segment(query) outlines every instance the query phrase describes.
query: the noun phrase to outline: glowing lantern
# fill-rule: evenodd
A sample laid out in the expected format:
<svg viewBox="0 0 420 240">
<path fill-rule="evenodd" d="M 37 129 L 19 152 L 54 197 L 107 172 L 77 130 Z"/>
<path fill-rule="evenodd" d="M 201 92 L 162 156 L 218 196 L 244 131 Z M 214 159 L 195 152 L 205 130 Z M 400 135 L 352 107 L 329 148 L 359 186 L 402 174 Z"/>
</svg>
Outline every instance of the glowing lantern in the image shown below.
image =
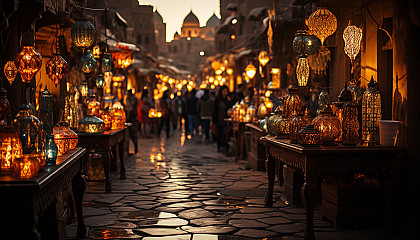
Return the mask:
<svg viewBox="0 0 420 240">
<path fill-rule="evenodd" d="M 293 118 L 290 123 L 290 135 L 291 143 L 298 143 L 299 131 L 304 128 L 307 124 L 309 124 L 308 120 L 300 113 L 295 113 L 294 117 Z"/>
<path fill-rule="evenodd" d="M 131 65 L 131 64 L 134 60 L 131 55 L 131 51 L 127 50 L 123 50 L 119 52 L 113 52 L 112 55 L 113 60 L 116 67 L 124 69 Z"/>
<path fill-rule="evenodd" d="M 95 96 L 91 96 L 90 99 L 87 104 L 87 116 L 93 116 L 100 117 L 100 103 L 97 101 Z"/>
<path fill-rule="evenodd" d="M 21 76 L 23 82 L 26 83 L 30 83 L 33 78 L 41 68 L 42 64 L 42 58 L 38 51 L 36 50 L 34 46 L 23 46 L 23 48 L 21 52 L 16 56 L 15 60 L 15 64 Z"/>
<path fill-rule="evenodd" d="M 22 155 L 22 145 L 15 130 L 12 126 L 1 126 L 0 129 L 0 174 L 10 174 L 12 170 L 12 167 L 14 160 Z"/>
<path fill-rule="evenodd" d="M 96 61 L 92 54 L 91 54 L 90 50 L 86 50 L 84 55 L 82 57 L 80 61 L 80 66 L 81 70 L 85 73 L 89 73 L 93 71 L 95 69 L 96 65 Z"/>
<path fill-rule="evenodd" d="M 109 53 L 105 52 L 107 53 L 104 53 L 102 60 L 102 73 L 105 74 L 107 73 L 105 72 L 111 72 L 112 70 L 112 57 Z"/>
<path fill-rule="evenodd" d="M 249 115 L 250 116 L 250 120 L 251 122 L 255 120 L 256 118 L 256 107 L 255 109 L 254 105 L 251 105 L 247 108 L 246 115 Z"/>
<path fill-rule="evenodd" d="M 79 122 L 79 131 L 87 133 L 103 133 L 104 131 L 104 122 L 99 118 L 92 116 L 90 116 L 83 119 Z"/>
<path fill-rule="evenodd" d="M 343 114 L 342 129 L 342 138 L 341 140 L 344 145 L 354 145 L 358 144 L 359 140 L 359 123 L 357 119 L 358 117 L 358 110 L 356 105 L 352 103 L 348 103 L 344 105 L 342 116 Z"/>
<path fill-rule="evenodd" d="M 322 45 L 327 37 L 331 35 L 336 31 L 337 27 L 337 19 L 335 15 L 330 11 L 326 8 L 318 8 L 316 11 L 311 14 L 307 21 L 308 29 L 309 27 L 309 32 L 317 37 L 321 40 Z"/>
<path fill-rule="evenodd" d="M 74 132 L 70 127 L 69 123 L 64 121 L 58 124 L 61 131 L 62 131 L 67 134 L 68 146 L 68 150 L 72 150 L 76 148 L 78 141 L 78 137 L 77 133 Z"/>
<path fill-rule="evenodd" d="M 276 138 L 285 138 L 289 137 L 290 127 L 290 118 L 285 118 L 282 116 L 282 112 L 280 109 L 280 107 L 278 107 L 275 112 L 278 116 L 275 122 Z"/>
<path fill-rule="evenodd" d="M 47 85 L 46 85 L 44 90 L 40 93 L 39 107 L 39 111 L 38 116 L 40 121 L 43 122 L 43 128 L 45 132 L 46 136 L 52 134 L 53 124 L 53 106 L 52 95 L 50 91 L 48 90 Z"/>
<path fill-rule="evenodd" d="M 93 55 L 95 59 L 96 59 L 100 58 L 101 52 L 100 47 L 97 45 L 93 47 L 92 52 Z"/>
<path fill-rule="evenodd" d="M 264 102 L 262 102 L 258 108 L 257 115 L 260 119 L 261 119 L 265 118 L 268 114 L 267 107 L 266 107 Z"/>
<path fill-rule="evenodd" d="M 314 127 L 315 126 L 311 124 L 307 124 L 304 128 L 299 131 L 298 139 L 298 143 L 301 145 L 306 146 L 314 145 L 318 145 L 320 141 L 320 131 Z"/>
<path fill-rule="evenodd" d="M 13 83 L 16 77 L 18 70 L 16 67 L 15 62 L 13 61 L 9 61 L 5 64 L 4 69 L 4 73 L 9 82 L 10 86 Z"/>
<path fill-rule="evenodd" d="M 82 97 L 87 97 L 88 93 L 88 86 L 87 82 L 83 82 L 80 87 L 80 90 Z"/>
<path fill-rule="evenodd" d="M 13 175 L 19 178 L 31 178 L 35 176 L 36 176 L 40 168 L 40 163 L 38 158 L 40 158 L 38 156 L 28 155 L 23 155 L 19 157 L 14 160 L 12 170 L 13 168 Z"/>
<path fill-rule="evenodd" d="M 381 95 L 378 89 L 378 85 L 376 81 L 372 77 L 367 89 L 363 94 L 362 101 L 362 140 L 365 145 L 375 145 L 380 143 L 379 132 L 379 122 L 381 119 Z"/>
<path fill-rule="evenodd" d="M 69 150 L 69 142 L 68 138 L 69 138 L 68 134 L 67 134 L 61 130 L 59 125 L 57 124 L 53 129 L 54 140 L 58 148 L 58 156 L 60 156 L 66 154 Z"/>
<path fill-rule="evenodd" d="M 341 127 L 340 120 L 335 116 L 334 116 L 330 107 L 326 107 L 323 111 L 322 110 L 320 115 L 315 118 L 312 122 L 312 123 L 320 132 L 320 137 L 323 144 L 329 145 L 334 144 L 334 142 L 338 140 L 341 135 Z"/>
<path fill-rule="evenodd" d="M 48 165 L 52 166 L 56 165 L 56 159 L 58 155 L 58 148 L 54 140 L 54 135 L 47 135 L 46 140 L 45 153 L 46 161 L 46 165 Z"/>
<path fill-rule="evenodd" d="M 288 91 L 289 92 L 284 99 L 283 110 L 283 116 L 287 118 L 291 118 L 292 117 L 294 112 L 300 112 L 301 108 L 301 101 L 299 97 L 296 93 L 297 92 L 297 88 L 289 88 Z"/>
<path fill-rule="evenodd" d="M 319 95 L 318 105 L 318 109 L 317 111 L 318 115 L 319 115 L 321 111 L 325 109 L 326 107 L 330 106 L 332 102 L 331 101 L 330 95 L 323 89 Z"/>
<path fill-rule="evenodd" d="M 226 72 L 228 75 L 232 75 L 233 73 L 233 69 L 232 68 L 228 68 L 227 67 Z"/>
<path fill-rule="evenodd" d="M 53 56 L 46 64 L 46 73 L 56 86 L 60 83 L 61 79 L 65 77 L 67 75 L 68 71 L 68 66 L 67 62 L 63 59 L 59 52 L 57 51 Z"/>
<path fill-rule="evenodd" d="M 256 74 L 256 70 L 257 70 L 255 66 L 251 63 L 249 63 L 245 69 L 246 74 L 248 78 L 253 79 Z"/>
<path fill-rule="evenodd" d="M 103 121 L 105 125 L 104 124 L 104 129 L 105 131 L 110 130 L 111 130 L 112 124 L 111 126 L 112 122 L 111 117 L 109 110 L 109 108 L 104 109 L 106 110 L 102 110 L 101 117 L 100 117 Z"/>
<path fill-rule="evenodd" d="M 320 48 L 321 43 L 319 39 L 313 35 L 311 35 L 307 34 L 307 31 L 303 30 L 298 30 L 293 41 L 293 49 L 295 53 L 299 56 L 306 55 L 312 55 L 318 52 L 319 46 Z"/>
<path fill-rule="evenodd" d="M 92 23 L 90 23 L 86 18 L 82 18 L 78 21 L 77 21 L 72 25 L 71 30 L 71 36 L 73 44 L 77 47 L 79 47 L 83 49 L 90 47 L 93 43 L 95 39 L 96 32 L 95 28 Z"/>
<path fill-rule="evenodd" d="M 113 74 L 112 72 L 105 72 L 104 75 L 104 79 L 105 83 L 104 85 L 105 93 L 111 93 L 111 85 Z"/>
<path fill-rule="evenodd" d="M 264 50 L 260 52 L 258 58 L 259 62 L 263 67 L 268 63 L 270 59 L 268 55 L 267 51 L 264 51 Z"/>
<path fill-rule="evenodd" d="M 126 120 L 126 115 L 123 107 L 119 101 L 118 101 L 114 103 L 112 108 L 111 113 L 112 124 L 111 129 L 119 129 L 124 128 L 124 127 Z"/>
<path fill-rule="evenodd" d="M 352 62 L 354 61 L 360 50 L 361 43 L 362 37 L 362 33 L 363 33 L 362 29 L 354 25 L 351 25 L 351 21 L 348 26 L 344 29 L 343 35 L 344 43 L 345 43 L 344 50 L 347 55 L 348 55 Z"/>
<path fill-rule="evenodd" d="M 42 132 L 41 122 L 36 117 L 32 115 L 32 109 L 31 104 L 27 103 L 20 106 L 20 110 L 15 119 L 14 122 L 15 127 L 18 132 L 19 138 L 22 144 L 23 153 L 26 154 L 32 153 L 34 151 L 38 151 L 42 147 L 43 135 L 42 137 L 43 131 Z"/>
<path fill-rule="evenodd" d="M 298 57 L 296 71 L 298 86 L 306 86 L 308 82 L 310 70 L 307 58 L 305 57 Z"/>
<path fill-rule="evenodd" d="M 105 84 L 104 76 L 103 74 L 99 74 L 96 79 L 96 86 L 99 88 L 103 88 Z"/>
</svg>

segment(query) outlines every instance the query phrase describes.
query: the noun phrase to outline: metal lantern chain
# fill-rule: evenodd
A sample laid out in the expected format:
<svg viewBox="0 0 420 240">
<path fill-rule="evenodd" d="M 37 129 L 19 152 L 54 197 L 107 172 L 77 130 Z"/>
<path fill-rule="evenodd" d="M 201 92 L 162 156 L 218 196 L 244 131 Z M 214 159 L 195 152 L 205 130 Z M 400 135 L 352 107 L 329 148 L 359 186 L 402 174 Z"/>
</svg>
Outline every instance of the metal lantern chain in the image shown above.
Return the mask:
<svg viewBox="0 0 420 240">
<path fill-rule="evenodd" d="M 344 30 L 343 34 L 344 44 L 345 42 L 344 50 L 345 52 L 351 60 L 353 62 L 358 54 L 360 50 L 362 37 L 363 32 L 362 29 L 354 25 L 350 25 L 351 23 Z"/>
<path fill-rule="evenodd" d="M 337 28 L 337 19 L 335 15 L 330 11 L 326 8 L 318 8 L 316 11 L 311 14 L 307 21 L 307 24 L 309 29 L 309 33 L 314 35 L 320 39 L 322 44 L 323 45 L 326 38 L 335 33 L 335 32 Z"/>
<path fill-rule="evenodd" d="M 377 83 L 372 77 L 367 89 L 364 93 L 362 99 L 362 140 L 365 145 L 376 145 L 380 143 L 379 132 L 379 122 L 381 119 L 381 95 L 378 89 Z"/>
<path fill-rule="evenodd" d="M 297 61 L 296 74 L 297 76 L 298 86 L 306 86 L 308 82 L 309 78 L 310 70 L 308 61 L 306 57 L 299 57 Z"/>
</svg>

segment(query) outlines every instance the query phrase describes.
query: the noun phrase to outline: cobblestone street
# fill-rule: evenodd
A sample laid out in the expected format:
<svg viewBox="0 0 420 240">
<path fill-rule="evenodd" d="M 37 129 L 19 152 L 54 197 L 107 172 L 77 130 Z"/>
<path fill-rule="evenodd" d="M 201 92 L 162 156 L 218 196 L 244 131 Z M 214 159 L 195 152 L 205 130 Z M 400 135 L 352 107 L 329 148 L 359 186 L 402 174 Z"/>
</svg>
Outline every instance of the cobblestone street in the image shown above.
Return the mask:
<svg viewBox="0 0 420 240">
<path fill-rule="evenodd" d="M 286 204 L 280 200 L 280 188 L 276 186 L 275 205 L 272 209 L 264 206 L 264 200 L 267 184 L 265 172 L 246 170 L 246 162 L 237 162 L 217 152 L 213 144 L 198 143 L 196 139 L 189 140 L 178 133 L 168 139 L 139 139 L 140 152 L 126 160 L 127 180 L 120 180 L 114 171 L 112 180 L 113 190 L 109 195 L 104 192 L 104 183 L 98 182 L 90 183 L 84 197 L 84 213 L 89 239 L 141 239 L 145 240 L 160 239 L 198 240 L 225 239 L 303 239 L 304 231 L 304 209 Z M 319 220 L 319 209 L 315 213 L 315 232 L 317 239 L 361 240 L 366 239 L 414 239 L 401 236 L 396 238 L 388 235 L 384 229 L 352 229 L 345 231 L 335 231 L 330 223 Z M 77 223 L 67 225 L 68 236 L 75 239 Z"/>
</svg>

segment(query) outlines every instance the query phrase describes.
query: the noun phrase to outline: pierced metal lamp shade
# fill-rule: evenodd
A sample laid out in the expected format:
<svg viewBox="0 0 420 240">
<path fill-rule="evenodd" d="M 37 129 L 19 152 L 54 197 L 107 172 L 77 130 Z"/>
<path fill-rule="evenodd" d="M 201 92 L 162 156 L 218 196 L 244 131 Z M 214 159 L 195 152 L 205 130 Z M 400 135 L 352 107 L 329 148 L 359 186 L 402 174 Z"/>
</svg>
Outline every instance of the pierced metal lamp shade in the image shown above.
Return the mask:
<svg viewBox="0 0 420 240">
<path fill-rule="evenodd" d="M 364 93 L 362 99 L 362 140 L 365 145 L 376 145 L 380 143 L 379 132 L 379 122 L 381 119 L 381 95 L 378 89 L 377 83 L 372 77 L 367 89 Z"/>
<path fill-rule="evenodd" d="M 344 44 L 345 42 L 344 50 L 351 60 L 352 61 L 354 61 L 360 50 L 363 32 L 362 29 L 354 25 L 349 25 L 344 29 L 343 34 Z"/>
<path fill-rule="evenodd" d="M 330 11 L 326 8 L 318 8 L 316 11 L 311 14 L 307 21 L 307 24 L 309 29 L 309 33 L 314 35 L 320 39 L 322 45 L 327 37 L 335 33 L 335 32 L 337 28 L 337 19 L 335 15 Z"/>
<path fill-rule="evenodd" d="M 62 79 L 63 78 L 67 75 L 68 71 L 68 66 L 67 62 L 63 59 L 61 55 L 57 54 L 54 54 L 52 58 L 46 63 L 46 73 L 56 86 L 59 84 Z"/>
<path fill-rule="evenodd" d="M 24 46 L 21 52 L 16 56 L 15 60 L 15 64 L 21 76 L 22 80 L 22 82 L 26 83 L 30 83 L 31 81 L 41 68 L 42 64 L 42 58 L 38 51 L 36 50 L 34 46 Z"/>
<path fill-rule="evenodd" d="M 357 145 L 359 142 L 359 123 L 357 117 L 358 119 L 358 111 L 357 106 L 353 103 L 346 103 L 343 108 L 342 117 L 343 118 L 342 125 L 342 139 L 341 137 L 342 144 L 347 145 Z"/>
<path fill-rule="evenodd" d="M 283 108 L 283 116 L 287 118 L 291 118 L 292 117 L 294 112 L 300 112 L 301 108 L 301 101 L 298 95 L 297 94 L 297 89 L 295 88 L 289 88 L 288 90 L 289 92 L 284 99 Z"/>
<path fill-rule="evenodd" d="M 46 84 L 44 91 L 40 92 L 39 109 L 38 115 L 39 119 L 43 124 L 43 128 L 45 132 L 46 135 L 50 135 L 52 134 L 53 124 L 53 106 L 52 95 L 50 91 L 48 89 Z"/>
<path fill-rule="evenodd" d="M 341 125 L 339 120 L 332 112 L 331 108 L 329 107 L 328 107 L 322 111 L 320 115 L 315 118 L 312 122 L 312 123 L 320 132 L 321 141 L 325 144 L 328 145 L 335 144 L 335 141 L 337 141 L 341 135 Z"/>
<path fill-rule="evenodd" d="M 298 86 L 306 86 L 308 82 L 309 78 L 310 70 L 308 60 L 306 57 L 298 57 L 296 71 Z"/>
<path fill-rule="evenodd" d="M 5 64 L 4 69 L 4 73 L 9 82 L 10 86 L 13 83 L 17 75 L 18 69 L 17 69 L 14 61 L 9 61 Z"/>
<path fill-rule="evenodd" d="M 318 52 L 318 50 L 321 44 L 320 40 L 315 36 L 314 35 L 310 35 L 304 30 L 298 30 L 293 41 L 293 49 L 295 53 L 299 56 L 304 55 L 312 55 Z"/>
<path fill-rule="evenodd" d="M 71 30 L 71 36 L 73 44 L 77 47 L 83 48 L 84 49 L 90 47 L 93 43 L 95 39 L 96 32 L 95 28 L 92 23 L 91 23 L 87 20 L 83 19 L 79 21 L 77 21 L 72 25 Z"/>
</svg>

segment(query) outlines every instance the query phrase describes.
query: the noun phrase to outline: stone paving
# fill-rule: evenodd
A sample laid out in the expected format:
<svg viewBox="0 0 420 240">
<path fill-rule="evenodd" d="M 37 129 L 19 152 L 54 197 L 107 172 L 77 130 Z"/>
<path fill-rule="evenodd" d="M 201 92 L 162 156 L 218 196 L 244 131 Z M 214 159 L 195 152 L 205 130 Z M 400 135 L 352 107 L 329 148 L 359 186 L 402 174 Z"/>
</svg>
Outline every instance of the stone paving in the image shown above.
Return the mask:
<svg viewBox="0 0 420 240">
<path fill-rule="evenodd" d="M 280 198 L 281 189 L 276 187 L 275 203 L 273 208 L 264 207 L 264 200 L 267 184 L 266 172 L 247 170 L 245 162 L 237 162 L 217 152 L 214 144 L 203 144 L 195 139 L 187 140 L 183 134 L 177 133 L 169 139 L 139 139 L 140 153 L 126 160 L 127 180 L 119 180 L 117 173 L 112 173 L 113 193 L 105 193 L 103 182 L 90 182 L 84 197 L 84 210 L 85 222 L 88 228 L 87 239 L 133 239 L 154 240 L 158 239 L 177 240 L 206 240 L 219 239 L 223 240 L 270 239 L 303 239 L 304 231 L 304 209 L 285 204 Z M 368 239 L 415 239 L 406 235 L 393 236 L 386 234 L 385 229 L 351 229 L 343 231 L 335 231 L 331 224 L 319 219 L 319 209 L 315 214 L 315 232 L 317 239 L 363 240 Z M 77 223 L 73 222 L 67 225 L 67 232 L 69 239 L 75 239 Z"/>
</svg>

